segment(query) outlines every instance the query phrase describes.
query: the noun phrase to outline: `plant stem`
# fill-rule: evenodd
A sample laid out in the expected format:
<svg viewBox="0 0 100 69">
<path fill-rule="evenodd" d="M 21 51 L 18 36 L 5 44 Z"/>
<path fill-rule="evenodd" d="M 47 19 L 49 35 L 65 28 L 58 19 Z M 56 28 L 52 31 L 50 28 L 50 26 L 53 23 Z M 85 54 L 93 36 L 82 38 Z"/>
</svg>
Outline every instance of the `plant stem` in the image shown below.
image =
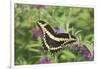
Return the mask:
<svg viewBox="0 0 100 69">
<path fill-rule="evenodd" d="M 55 55 L 54 58 L 54 62 L 57 63 L 58 62 L 57 55 Z"/>
</svg>

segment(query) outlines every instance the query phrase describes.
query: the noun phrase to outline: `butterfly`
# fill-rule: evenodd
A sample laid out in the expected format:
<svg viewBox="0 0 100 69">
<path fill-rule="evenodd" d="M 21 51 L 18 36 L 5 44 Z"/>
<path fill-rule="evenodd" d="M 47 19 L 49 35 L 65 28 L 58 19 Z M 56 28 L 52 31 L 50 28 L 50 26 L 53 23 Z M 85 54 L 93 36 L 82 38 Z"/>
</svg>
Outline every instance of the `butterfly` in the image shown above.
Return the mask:
<svg viewBox="0 0 100 69">
<path fill-rule="evenodd" d="M 42 40 L 44 49 L 47 50 L 48 50 L 52 53 L 54 53 L 60 50 L 66 46 L 68 44 L 70 44 L 77 41 L 76 37 L 68 33 L 56 33 L 54 30 L 49 24 L 42 20 L 38 20 L 37 24 L 38 22 L 38 25 L 42 31 L 43 36 Z"/>
</svg>

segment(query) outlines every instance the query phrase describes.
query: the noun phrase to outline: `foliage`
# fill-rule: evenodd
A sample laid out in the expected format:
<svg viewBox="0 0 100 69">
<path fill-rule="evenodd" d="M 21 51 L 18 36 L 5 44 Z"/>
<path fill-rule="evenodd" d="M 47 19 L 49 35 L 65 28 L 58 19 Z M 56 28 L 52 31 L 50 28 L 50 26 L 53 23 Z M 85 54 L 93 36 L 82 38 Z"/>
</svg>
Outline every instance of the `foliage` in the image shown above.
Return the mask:
<svg viewBox="0 0 100 69">
<path fill-rule="evenodd" d="M 93 27 L 94 21 L 94 9 L 92 8 L 88 8 L 74 7 L 50 6 L 27 5 L 21 4 L 15 4 L 15 15 L 14 19 L 15 23 L 14 22 L 15 26 L 15 44 L 14 48 L 15 52 L 15 65 L 33 64 L 38 64 L 41 58 L 46 57 L 48 57 L 49 61 L 48 59 L 47 63 L 49 62 L 53 63 L 70 62 L 80 61 L 84 61 L 87 59 L 84 59 L 83 55 L 76 51 L 77 52 L 73 52 L 68 48 L 67 48 L 57 53 L 59 54 L 55 54 L 56 56 L 57 57 L 52 57 L 52 55 L 48 52 L 44 52 L 44 50 L 42 48 L 42 44 L 41 39 L 40 37 L 34 38 L 33 37 L 32 32 L 33 34 L 35 33 L 31 31 L 33 30 L 31 29 L 35 29 L 37 26 L 37 21 L 40 19 L 45 21 L 49 23 L 53 28 L 57 27 L 64 31 L 64 32 L 72 34 L 76 36 L 79 42 L 80 42 L 86 46 L 89 50 L 91 52 L 93 52 L 93 48 L 94 32 L 94 25 Z M 94 59 L 90 59 L 88 60 L 92 60 Z"/>
</svg>

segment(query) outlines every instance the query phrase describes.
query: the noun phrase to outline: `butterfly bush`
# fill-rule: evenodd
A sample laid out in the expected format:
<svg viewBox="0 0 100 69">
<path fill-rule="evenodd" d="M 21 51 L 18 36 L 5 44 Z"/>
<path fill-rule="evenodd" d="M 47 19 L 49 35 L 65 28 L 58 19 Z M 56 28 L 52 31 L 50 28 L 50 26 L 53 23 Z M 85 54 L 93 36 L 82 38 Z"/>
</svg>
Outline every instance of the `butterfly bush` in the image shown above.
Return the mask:
<svg viewBox="0 0 100 69">
<path fill-rule="evenodd" d="M 81 43 L 75 42 L 77 43 L 72 44 L 72 45 L 71 49 L 77 52 L 78 52 L 83 55 L 84 59 L 87 60 L 91 60 L 93 57 L 93 51 L 91 52 L 90 50 L 86 48 L 86 46 Z M 43 36 L 41 29 L 39 27 L 35 27 L 33 28 L 32 29 L 32 39 L 35 40 L 38 38 L 42 38 Z M 55 33 L 60 34 L 58 33 L 63 33 L 65 32 L 61 29 L 57 27 L 55 28 L 54 29 Z M 40 59 L 40 63 L 44 62 L 44 64 L 47 60 L 47 57 L 43 57 Z"/>
</svg>

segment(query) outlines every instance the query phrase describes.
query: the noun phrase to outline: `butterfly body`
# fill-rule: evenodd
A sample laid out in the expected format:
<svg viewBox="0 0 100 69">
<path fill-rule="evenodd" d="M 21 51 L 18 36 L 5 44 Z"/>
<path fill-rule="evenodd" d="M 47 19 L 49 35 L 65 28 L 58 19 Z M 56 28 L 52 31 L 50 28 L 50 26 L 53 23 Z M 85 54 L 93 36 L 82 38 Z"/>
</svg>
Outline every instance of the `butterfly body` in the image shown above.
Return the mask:
<svg viewBox="0 0 100 69">
<path fill-rule="evenodd" d="M 68 44 L 75 42 L 76 42 L 76 37 L 67 33 L 61 33 L 57 34 L 52 28 L 50 25 L 45 22 L 41 20 L 40 21 L 39 19 L 38 24 L 42 31 L 43 35 L 42 42 L 43 40 L 43 46 L 45 50 L 49 50 L 50 52 L 54 53 L 58 51 L 64 47 Z"/>
</svg>

